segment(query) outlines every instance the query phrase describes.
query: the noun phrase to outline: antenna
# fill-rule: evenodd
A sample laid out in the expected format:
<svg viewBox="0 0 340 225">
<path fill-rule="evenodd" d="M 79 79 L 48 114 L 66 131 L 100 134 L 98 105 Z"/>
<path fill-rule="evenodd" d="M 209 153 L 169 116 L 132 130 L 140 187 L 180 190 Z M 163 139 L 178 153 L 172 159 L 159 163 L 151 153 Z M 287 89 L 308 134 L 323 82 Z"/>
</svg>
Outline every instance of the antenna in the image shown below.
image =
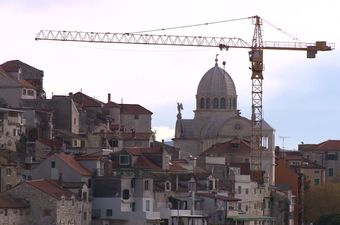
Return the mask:
<svg viewBox="0 0 340 225">
<path fill-rule="evenodd" d="M 279 136 L 280 139 L 282 139 L 282 150 L 286 149 L 285 148 L 284 144 L 285 140 L 286 139 L 291 137 L 288 136 Z"/>
</svg>

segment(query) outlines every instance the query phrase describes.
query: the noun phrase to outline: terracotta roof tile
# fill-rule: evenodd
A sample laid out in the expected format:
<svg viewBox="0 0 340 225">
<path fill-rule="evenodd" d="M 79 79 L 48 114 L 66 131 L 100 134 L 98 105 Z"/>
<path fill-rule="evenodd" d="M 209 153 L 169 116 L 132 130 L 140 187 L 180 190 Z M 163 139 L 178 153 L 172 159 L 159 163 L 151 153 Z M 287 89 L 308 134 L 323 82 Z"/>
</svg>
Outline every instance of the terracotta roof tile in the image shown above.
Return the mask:
<svg viewBox="0 0 340 225">
<path fill-rule="evenodd" d="M 156 153 L 161 154 L 162 152 L 161 153 L 161 148 L 142 148 L 136 147 L 132 147 L 130 148 L 125 148 L 123 149 L 129 153 L 129 154 L 137 156 L 141 155 L 145 153 Z"/>
<path fill-rule="evenodd" d="M 183 167 L 181 165 L 178 161 L 170 161 L 170 165 L 169 167 L 170 171 L 186 171 L 188 170 Z"/>
<path fill-rule="evenodd" d="M 153 114 L 153 113 L 145 108 L 138 104 L 120 104 L 121 110 L 121 114 L 149 114 L 149 115 Z"/>
<path fill-rule="evenodd" d="M 137 159 L 134 164 L 134 168 L 139 169 L 161 169 L 161 167 L 157 165 L 150 160 L 146 157 L 142 155 L 139 155 Z"/>
<path fill-rule="evenodd" d="M 27 208 L 29 207 L 29 203 L 25 200 L 23 199 L 18 199 L 11 196 L 7 194 L 4 194 L 0 196 L 0 208 Z"/>
<path fill-rule="evenodd" d="M 328 140 L 319 144 L 315 147 L 315 150 L 326 151 L 340 151 L 340 140 Z"/>
<path fill-rule="evenodd" d="M 73 94 L 73 100 L 81 106 L 86 107 L 101 107 L 105 104 L 104 103 L 96 99 L 85 94 L 81 92 L 76 92 L 78 93 Z"/>
<path fill-rule="evenodd" d="M 200 156 L 213 155 L 223 155 L 227 153 L 244 152 L 250 152 L 250 144 L 248 140 L 242 139 L 238 139 L 236 138 L 229 141 L 223 143 L 219 143 L 215 144 L 211 147 L 200 154 Z"/>
<path fill-rule="evenodd" d="M 76 172 L 81 175 L 84 176 L 90 176 L 92 175 L 91 172 L 84 167 L 78 162 L 75 160 L 73 156 L 63 153 L 56 153 L 55 155 L 62 160 Z"/>
<path fill-rule="evenodd" d="M 150 132 L 125 132 L 120 134 L 120 138 L 124 140 L 149 140 L 152 135 L 152 133 Z"/>
<path fill-rule="evenodd" d="M 57 199 L 61 199 L 62 196 L 65 196 L 66 199 L 70 199 L 74 194 L 58 185 L 56 181 L 50 180 L 33 180 L 29 181 L 26 181 L 26 183 L 51 196 Z"/>
<path fill-rule="evenodd" d="M 51 148 L 60 148 L 62 147 L 62 143 L 56 140 L 46 139 L 40 138 L 36 141 L 39 142 Z"/>
</svg>

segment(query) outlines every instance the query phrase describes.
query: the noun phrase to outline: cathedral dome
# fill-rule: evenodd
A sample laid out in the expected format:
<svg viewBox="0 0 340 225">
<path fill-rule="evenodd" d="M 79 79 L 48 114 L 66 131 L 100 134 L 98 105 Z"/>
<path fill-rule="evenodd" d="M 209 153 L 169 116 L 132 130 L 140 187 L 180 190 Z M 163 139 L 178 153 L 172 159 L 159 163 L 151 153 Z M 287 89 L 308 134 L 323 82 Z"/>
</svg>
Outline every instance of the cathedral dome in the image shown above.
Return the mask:
<svg viewBox="0 0 340 225">
<path fill-rule="evenodd" d="M 219 67 L 217 63 L 216 62 L 215 66 L 207 71 L 200 81 L 197 91 L 197 96 L 204 97 L 219 97 L 217 98 L 223 97 L 227 99 L 227 98 L 236 96 L 236 90 L 235 85 L 230 75 L 223 69 Z"/>
<path fill-rule="evenodd" d="M 212 112 L 229 111 L 233 111 L 237 109 L 237 98 L 235 85 L 230 75 L 223 69 L 219 67 L 217 62 L 214 67 L 207 71 L 200 81 L 197 89 L 196 102 L 196 112 Z"/>
</svg>

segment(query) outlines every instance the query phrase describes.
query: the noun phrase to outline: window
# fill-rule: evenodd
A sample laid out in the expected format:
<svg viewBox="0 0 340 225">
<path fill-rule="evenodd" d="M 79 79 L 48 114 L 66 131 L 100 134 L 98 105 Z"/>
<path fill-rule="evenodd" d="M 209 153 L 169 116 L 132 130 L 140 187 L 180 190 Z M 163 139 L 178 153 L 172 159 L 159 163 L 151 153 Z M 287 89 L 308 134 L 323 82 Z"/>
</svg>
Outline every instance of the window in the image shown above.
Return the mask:
<svg viewBox="0 0 340 225">
<path fill-rule="evenodd" d="M 77 142 L 78 144 L 77 140 L 74 140 L 73 143 L 74 143 L 74 147 L 77 147 Z"/>
<path fill-rule="evenodd" d="M 137 114 L 135 114 L 134 117 L 135 120 L 138 120 L 139 119 L 139 115 Z"/>
<path fill-rule="evenodd" d="M 5 171 L 7 176 L 11 176 L 12 175 L 12 171 L 11 168 L 6 168 L 6 170 Z"/>
<path fill-rule="evenodd" d="M 235 99 L 234 97 L 233 102 L 233 109 L 236 109 L 237 107 L 236 97 Z"/>
<path fill-rule="evenodd" d="M 122 196 L 124 200 L 125 200 L 129 199 L 130 195 L 130 194 L 128 189 L 124 189 L 123 192 Z"/>
<path fill-rule="evenodd" d="M 13 136 L 17 136 L 17 131 L 14 127 L 13 132 Z"/>
<path fill-rule="evenodd" d="M 10 184 L 6 184 L 5 189 L 8 190 L 12 188 L 12 185 Z"/>
<path fill-rule="evenodd" d="M 241 186 L 238 186 L 238 194 L 241 194 L 242 193 L 242 189 Z"/>
<path fill-rule="evenodd" d="M 204 98 L 201 98 L 200 101 L 200 108 L 203 108 L 201 109 L 205 108 L 205 102 Z"/>
<path fill-rule="evenodd" d="M 88 188 L 91 188 L 92 186 L 92 179 L 90 179 L 92 178 L 88 179 Z"/>
<path fill-rule="evenodd" d="M 165 189 L 166 191 L 170 191 L 171 189 L 171 183 L 168 181 L 166 181 L 165 184 Z"/>
<path fill-rule="evenodd" d="M 317 174 L 321 172 L 319 170 L 315 170 L 314 173 Z"/>
<path fill-rule="evenodd" d="M 135 178 L 132 178 L 131 181 L 130 186 L 131 184 L 131 189 L 134 189 L 135 187 Z"/>
<path fill-rule="evenodd" d="M 34 91 L 32 90 L 27 90 L 27 95 L 32 96 L 34 96 Z"/>
<path fill-rule="evenodd" d="M 135 211 L 136 209 L 135 210 L 136 205 L 135 202 L 134 202 L 130 203 L 130 205 L 131 211 Z"/>
<path fill-rule="evenodd" d="M 108 217 L 112 217 L 112 209 L 106 209 L 106 216 Z"/>
<path fill-rule="evenodd" d="M 249 189 L 247 187 L 245 190 L 245 194 L 248 195 L 249 191 Z"/>
<path fill-rule="evenodd" d="M 337 153 L 326 153 L 326 160 L 337 160 Z"/>
<path fill-rule="evenodd" d="M 145 203 L 145 209 L 146 211 L 150 211 L 150 200 L 146 200 Z"/>
<path fill-rule="evenodd" d="M 87 212 L 84 212 L 83 215 L 83 219 L 86 220 L 87 220 Z"/>
<path fill-rule="evenodd" d="M 56 162 L 55 161 L 51 161 L 51 168 L 55 168 L 56 166 Z"/>
<path fill-rule="evenodd" d="M 4 211 L 4 215 L 7 216 L 8 216 L 8 209 L 5 209 Z"/>
<path fill-rule="evenodd" d="M 238 211 L 241 211 L 241 203 L 238 203 Z"/>
<path fill-rule="evenodd" d="M 213 180 L 209 180 L 208 183 L 208 189 L 211 190 L 213 189 Z"/>
<path fill-rule="evenodd" d="M 328 176 L 334 176 L 334 172 L 333 168 L 328 168 Z"/>
<path fill-rule="evenodd" d="M 320 180 L 318 179 L 314 179 L 314 183 L 315 185 L 319 185 L 320 184 Z"/>
<path fill-rule="evenodd" d="M 23 89 L 23 95 L 26 95 L 26 89 Z"/>
<path fill-rule="evenodd" d="M 220 103 L 220 108 L 225 109 L 226 107 L 226 102 L 225 98 L 221 98 Z"/>
<path fill-rule="evenodd" d="M 73 207 L 75 204 L 75 199 L 73 198 L 71 199 L 72 205 Z"/>
<path fill-rule="evenodd" d="M 150 189 L 149 184 L 150 186 L 149 181 L 150 180 L 145 180 L 144 183 L 144 190 L 147 191 Z"/>
<path fill-rule="evenodd" d="M 78 118 L 74 117 L 73 122 L 74 125 L 78 124 L 77 123 L 77 119 Z"/>
<path fill-rule="evenodd" d="M 82 195 L 82 197 L 83 201 L 87 201 L 87 192 L 83 192 Z"/>
<path fill-rule="evenodd" d="M 213 103 L 213 108 L 216 109 L 219 107 L 219 103 L 218 98 L 214 98 Z"/>
<path fill-rule="evenodd" d="M 248 205 L 245 206 L 246 211 L 248 211 Z"/>
<path fill-rule="evenodd" d="M 129 165 L 129 155 L 119 155 L 119 164 L 122 165 Z"/>
</svg>

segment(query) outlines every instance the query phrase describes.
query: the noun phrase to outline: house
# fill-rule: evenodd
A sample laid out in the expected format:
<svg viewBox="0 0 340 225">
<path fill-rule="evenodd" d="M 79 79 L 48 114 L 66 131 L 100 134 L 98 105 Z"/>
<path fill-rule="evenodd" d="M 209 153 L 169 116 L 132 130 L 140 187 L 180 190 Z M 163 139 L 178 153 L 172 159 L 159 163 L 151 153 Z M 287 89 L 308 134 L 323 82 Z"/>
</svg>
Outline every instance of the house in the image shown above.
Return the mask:
<svg viewBox="0 0 340 225">
<path fill-rule="evenodd" d="M 30 216 L 30 206 L 28 201 L 24 199 L 20 199 L 10 196 L 12 195 L 6 194 L 1 194 L 0 197 L 0 224 L 2 225 L 7 224 L 26 225 L 29 220 Z"/>
<path fill-rule="evenodd" d="M 19 184 L 6 192 L 4 193 L 19 199 L 25 199 L 29 204 L 29 209 L 30 213 L 25 220 L 25 224 L 61 224 L 84 225 L 91 225 L 91 205 L 88 200 L 88 194 L 86 191 L 76 194 L 65 189 L 56 182 L 58 181 L 48 180 L 32 180 Z"/>
<path fill-rule="evenodd" d="M 20 155 L 18 152 L 14 152 L 10 150 L 4 150 L 0 151 L 0 192 L 3 192 L 10 189 L 15 186 L 23 180 L 23 175 L 22 177 L 23 170 L 22 166 L 20 162 L 22 159 L 21 160 Z"/>
<path fill-rule="evenodd" d="M 13 77 L 17 77 L 20 72 L 20 78 L 26 81 L 32 85 L 37 91 L 37 95 L 41 98 L 45 98 L 45 93 L 43 89 L 43 81 L 44 73 L 43 71 L 33 67 L 19 60 L 12 60 L 4 63 L 0 66 L 3 70 L 12 75 Z"/>
<path fill-rule="evenodd" d="M 310 161 L 316 163 L 321 166 L 325 168 L 326 172 L 326 182 L 340 182 L 340 165 L 338 161 L 340 160 L 339 156 L 340 152 L 340 140 L 328 140 L 317 144 L 300 144 L 298 147 L 299 152 L 301 152 L 304 157 Z"/>
<path fill-rule="evenodd" d="M 14 151 L 16 151 L 16 144 L 20 139 L 20 135 L 25 133 L 24 131 L 25 121 L 23 118 L 23 112 L 24 111 L 7 108 L 0 108 L 0 149 L 8 149 Z"/>
<path fill-rule="evenodd" d="M 0 66 L 0 97 L 7 105 L 7 107 L 16 108 L 20 107 L 22 105 L 22 101 L 26 99 L 36 99 L 37 97 L 37 92 L 36 87 L 35 87 L 27 81 L 23 79 L 22 80 L 21 74 L 22 76 L 22 70 L 20 69 L 15 73 L 14 74 L 10 74 L 6 72 Z"/>
<path fill-rule="evenodd" d="M 63 153 L 55 153 L 40 163 L 37 167 L 32 170 L 32 179 L 46 179 L 59 180 L 62 182 L 66 182 L 70 183 L 71 182 L 77 183 L 81 186 L 86 183 L 90 188 L 91 186 L 92 173 L 77 161 L 74 156 Z"/>
</svg>

